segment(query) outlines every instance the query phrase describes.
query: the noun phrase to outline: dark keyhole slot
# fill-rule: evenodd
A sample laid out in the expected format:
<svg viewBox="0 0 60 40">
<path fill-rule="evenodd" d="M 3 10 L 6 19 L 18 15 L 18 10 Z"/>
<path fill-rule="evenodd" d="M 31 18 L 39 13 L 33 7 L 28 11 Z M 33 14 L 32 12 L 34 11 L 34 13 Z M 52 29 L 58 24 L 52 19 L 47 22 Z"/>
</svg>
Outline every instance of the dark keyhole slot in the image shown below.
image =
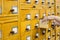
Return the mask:
<svg viewBox="0 0 60 40">
<path fill-rule="evenodd" d="M 45 31 L 42 31 L 43 36 L 45 33 Z"/>
<path fill-rule="evenodd" d="M 38 1 L 35 1 L 36 4 Z"/>
<path fill-rule="evenodd" d="M 28 1 L 30 0 L 25 0 Z"/>
<path fill-rule="evenodd" d="M 50 29 L 47 31 L 50 32 Z"/>
<path fill-rule="evenodd" d="M 50 4 L 50 2 L 47 3 Z"/>
<path fill-rule="evenodd" d="M 25 18 L 26 20 L 30 20 L 31 19 Z"/>
<path fill-rule="evenodd" d="M 51 35 L 54 37 L 55 35 L 56 34 Z"/>
<path fill-rule="evenodd" d="M 51 8 L 51 6 L 48 7 Z"/>
<path fill-rule="evenodd" d="M 55 13 L 51 14 L 54 15 L 54 14 Z"/>
<path fill-rule="evenodd" d="M 36 15 L 35 18 L 38 18 Z"/>
<path fill-rule="evenodd" d="M 38 38 L 38 36 L 35 36 L 35 38 Z"/>
<path fill-rule="evenodd" d="M 9 33 L 13 35 L 14 33 L 14 31 L 12 31 Z"/>
<path fill-rule="evenodd" d="M 42 2 L 42 5 L 44 5 L 44 2 Z"/>
<path fill-rule="evenodd" d="M 59 8 L 59 6 L 56 7 Z"/>
<path fill-rule="evenodd" d="M 50 38 L 47 39 L 50 40 Z"/>
<path fill-rule="evenodd" d="M 38 26 L 35 26 L 35 28 L 38 28 Z"/>
<path fill-rule="evenodd" d="M 56 25 L 51 24 L 53 25 L 51 25 L 54 30 L 55 26 Z"/>
<path fill-rule="evenodd" d="M 27 4 L 30 4 L 30 2 L 27 2 L 30 0 L 26 0 Z"/>
<path fill-rule="evenodd" d="M 13 12 L 14 10 L 15 9 L 11 9 L 10 12 Z"/>
<path fill-rule="evenodd" d="M 54 3 L 51 4 L 54 5 Z"/>
<path fill-rule="evenodd" d="M 26 31 L 29 31 L 28 27 L 27 29 L 26 27 Z"/>
<path fill-rule="evenodd" d="M 36 6 L 33 6 L 33 8 L 36 8 Z"/>
</svg>

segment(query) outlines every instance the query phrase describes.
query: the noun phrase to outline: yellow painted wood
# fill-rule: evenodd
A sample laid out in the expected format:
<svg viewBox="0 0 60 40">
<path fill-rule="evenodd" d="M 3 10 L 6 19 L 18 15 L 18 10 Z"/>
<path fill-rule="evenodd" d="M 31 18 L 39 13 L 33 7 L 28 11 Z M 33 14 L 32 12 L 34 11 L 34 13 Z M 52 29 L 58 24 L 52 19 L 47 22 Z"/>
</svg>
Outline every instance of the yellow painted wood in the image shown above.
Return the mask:
<svg viewBox="0 0 60 40">
<path fill-rule="evenodd" d="M 2 40 L 19 40 L 19 36 L 18 38 L 19 32 L 18 32 L 17 33 L 12 35 L 10 32 L 12 31 L 12 28 L 17 27 L 18 29 L 18 24 L 17 20 L 16 19 L 14 20 L 10 20 L 2 21 L 0 22 L 1 26 L 0 30 L 2 30 Z M 17 32 L 18 30 L 17 28 Z"/>
<path fill-rule="evenodd" d="M 19 14 L 21 19 L 21 21 L 27 21 L 26 17 L 28 16 L 26 15 L 30 15 L 30 20 L 38 19 L 37 20 L 39 19 L 39 10 L 20 10 L 20 13 L 22 14 Z M 38 15 L 38 17 L 36 19 L 35 16 Z"/>
<path fill-rule="evenodd" d="M 21 40 L 25 40 L 30 39 L 28 40 L 33 40 L 32 37 L 32 33 L 24 33 L 22 37 L 21 35 Z"/>
<path fill-rule="evenodd" d="M 3 3 L 3 15 L 6 15 L 13 14 L 9 11 L 11 10 L 13 6 L 17 6 L 18 8 L 18 0 L 15 1 L 15 0 L 14 1 L 10 0 L 4 0 Z"/>
</svg>

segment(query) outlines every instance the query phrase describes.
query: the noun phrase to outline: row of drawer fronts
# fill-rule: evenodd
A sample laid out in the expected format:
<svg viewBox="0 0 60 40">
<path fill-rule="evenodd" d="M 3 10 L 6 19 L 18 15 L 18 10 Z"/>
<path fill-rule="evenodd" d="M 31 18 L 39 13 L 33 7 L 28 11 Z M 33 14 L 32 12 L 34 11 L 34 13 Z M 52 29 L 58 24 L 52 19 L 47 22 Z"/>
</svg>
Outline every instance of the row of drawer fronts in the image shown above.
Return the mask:
<svg viewBox="0 0 60 40">
<path fill-rule="evenodd" d="M 40 35 L 41 34 L 37 31 L 39 30 L 34 30 L 34 29 L 28 33 L 24 32 L 26 33 L 22 34 L 21 38 L 22 36 L 21 40 L 25 40 L 23 39 L 28 40 L 34 40 L 39 39 Z M 24 36 L 24 37 L 23 38 L 23 36 Z"/>
<path fill-rule="evenodd" d="M 33 29 L 38 29 L 39 27 L 39 21 L 33 20 L 34 21 L 29 21 L 21 22 L 21 33 L 28 32 L 30 32 L 32 28 Z M 24 28 L 23 29 L 23 27 L 24 27 Z"/>
<path fill-rule="evenodd" d="M 28 35 L 27 39 L 31 38 L 29 37 Z M 14 29 L 16 29 L 15 27 L 13 30 L 16 31 Z M 35 34 L 38 35 L 38 34 L 39 33 Z M 1 32 L 0 31 L 0 33 L 1 33 Z"/>
<path fill-rule="evenodd" d="M 23 1 L 21 0 L 20 3 L 32 3 L 32 2 L 37 4 L 41 2 L 43 3 L 48 2 L 49 5 L 50 2 L 54 3 L 54 0 L 33 0 L 35 1 L 31 0 L 25 0 Z"/>
<path fill-rule="evenodd" d="M 48 37 L 50 39 L 51 38 L 50 35 L 50 33 Z M 42 36 L 41 33 L 40 36 Z M 46 36 L 45 34 L 44 37 Z M 34 31 L 34 33 L 35 33 L 35 32 Z"/>
<path fill-rule="evenodd" d="M 26 3 L 37 2 L 35 3 L 39 2 L 37 3 L 42 2 L 53 2 L 54 4 L 54 0 L 33 0 L 35 1 L 31 0 L 22 0 L 24 1 L 20 0 L 21 4 L 22 3 L 28 2 Z M 19 0 L 5 0 L 5 2 L 12 1 L 10 2 L 14 1 L 15 2 Z M 1 1 L 2 1 L 3 0 L 1 0 Z"/>
<path fill-rule="evenodd" d="M 7 10 L 5 7 L 4 12 L 5 13 L 9 13 L 7 14 L 11 13 L 16 14 L 18 13 L 18 7 L 16 6 L 9 6 L 11 7 L 7 7 Z M 4 8 L 0 7 L 0 14 L 2 14 L 3 10 L 2 9 Z M 54 10 L 54 9 L 53 8 L 53 10 Z"/>
<path fill-rule="evenodd" d="M 29 34 L 24 35 L 24 38 L 22 35 L 21 40 L 36 40 L 37 37 L 37 40 L 39 39 L 39 35 L 38 37 L 39 34 L 37 32 L 35 35 Z"/>
<path fill-rule="evenodd" d="M 32 34 L 26 34 L 26 35 L 24 35 L 24 37 L 21 36 L 21 40 L 31 40 L 32 36 L 35 37 L 33 39 L 36 39 L 37 38 L 38 39 L 39 38 L 39 34 L 37 32 L 36 33 L 35 35 L 32 35 Z M 9 36 L 9 37 L 8 36 L 4 36 L 4 38 L 3 39 L 5 40 L 6 39 L 8 40 L 8 39 L 11 39 L 11 40 L 15 38 L 15 40 L 16 40 L 16 37 L 18 37 L 18 35 L 15 35 L 15 36 Z M 2 35 L 0 35 L 0 39 Z M 8 38 L 7 37 L 8 37 Z"/>
<path fill-rule="evenodd" d="M 50 6 L 46 5 L 47 6 L 43 5 L 45 6 L 37 5 L 32 5 L 24 4 L 20 4 L 20 9 L 40 9 L 38 10 L 43 9 L 54 9 L 55 7 L 51 5 L 52 6 L 48 5 Z"/>
<path fill-rule="evenodd" d="M 20 3 L 21 5 L 20 7 L 21 9 L 30 9 L 31 8 L 41 9 L 41 4 L 42 4 L 42 7 L 45 3 L 44 4 L 45 0 L 42 0 L 43 2 L 42 3 L 38 3 L 41 2 L 40 0 L 36 0 L 36 4 L 38 4 L 38 5 L 32 4 L 32 3 L 35 3 L 35 2 L 33 2 L 33 0 L 30 1 L 30 0 L 25 0 L 23 1 L 21 0 L 20 2 L 22 3 Z M 48 5 L 50 9 L 50 6 L 52 6 L 54 4 L 54 2 L 52 2 L 52 5 Z M 50 4 L 50 2 L 48 2 Z M 27 2 L 28 4 L 26 4 Z M 32 1 L 32 3 L 31 2 Z M 30 3 L 31 3 L 31 4 Z M 33 6 L 32 6 L 33 5 Z M 47 6 L 47 5 L 46 5 Z M 37 7 L 36 7 L 37 6 Z M 45 6 L 44 7 L 45 7 Z"/>
<path fill-rule="evenodd" d="M 15 27 L 13 30 L 16 31 L 14 29 L 16 29 Z M 6 25 L 5 23 L 4 27 Z M 38 35 L 37 33 L 36 35 Z M 13 24 L 12 23 L 12 25 L 13 25 Z M 4 29 L 4 31 L 5 31 L 5 30 Z"/>
<path fill-rule="evenodd" d="M 9 6 L 12 6 L 12 5 L 17 5 L 17 3 L 14 1 L 15 3 L 12 2 L 10 1 L 7 2 L 4 2 L 4 6 L 6 8 L 7 7 L 7 11 L 8 11 L 9 8 L 8 8 Z M 32 5 L 25 4 L 25 3 L 21 5 L 22 7 L 21 8 L 30 8 Z M 39 6 L 41 3 L 39 3 L 39 5 L 37 7 L 39 9 L 38 7 L 41 7 Z M 33 6 L 35 8 L 35 6 Z M 13 4 L 11 5 L 11 4 Z M 9 5 L 7 6 L 7 5 Z M 49 6 L 51 6 L 49 5 Z M 5 11 L 5 12 L 7 12 Z M 32 0 L 33 1 L 33 0 Z M 11 3 L 10 2 L 11 2 Z M 6 10 L 6 9 L 5 9 Z"/>
<path fill-rule="evenodd" d="M 7 10 L 5 7 L 4 12 L 9 14 L 10 13 L 17 14 L 18 12 L 18 7 L 16 6 L 9 6 L 11 7 L 7 7 Z M 3 10 L 2 9 L 4 8 L 0 7 L 0 14 L 2 14 Z M 36 10 L 34 10 L 38 12 L 37 13 L 39 12 Z M 26 11 L 29 12 L 31 11 Z M 53 8 L 53 10 L 54 10 L 54 9 Z M 23 10 L 22 9 L 22 11 L 23 11 Z M 25 10 L 24 9 L 24 11 L 25 11 Z M 32 12 L 33 12 L 33 11 L 32 10 Z M 37 14 L 36 13 L 36 15 L 37 15 Z"/>
<path fill-rule="evenodd" d="M 37 18 L 36 19 L 43 18 L 43 16 L 46 16 L 46 15 L 53 15 L 53 14 L 56 14 L 54 13 L 54 10 L 48 11 L 48 10 L 45 12 L 45 10 L 40 10 L 40 11 L 39 10 L 20 10 L 20 16 L 22 21 L 24 21 L 26 18 L 28 20 Z M 41 11 L 43 11 L 41 12 Z M 47 11 L 48 11 L 48 12 Z M 47 12 L 47 13 L 46 13 Z"/>
</svg>

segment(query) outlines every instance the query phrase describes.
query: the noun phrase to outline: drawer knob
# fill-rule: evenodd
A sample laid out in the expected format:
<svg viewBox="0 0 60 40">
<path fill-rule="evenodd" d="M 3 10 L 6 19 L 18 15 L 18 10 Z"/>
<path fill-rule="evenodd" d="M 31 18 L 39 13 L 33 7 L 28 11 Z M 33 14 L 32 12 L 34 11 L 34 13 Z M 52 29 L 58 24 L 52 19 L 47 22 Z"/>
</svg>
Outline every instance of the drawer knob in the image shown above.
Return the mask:
<svg viewBox="0 0 60 40">
<path fill-rule="evenodd" d="M 58 33 L 57 36 L 60 36 L 60 33 Z"/>
<path fill-rule="evenodd" d="M 38 38 L 38 36 L 35 36 L 35 38 Z"/>
<path fill-rule="evenodd" d="M 51 4 L 54 5 L 54 3 Z"/>
<path fill-rule="evenodd" d="M 55 33 L 53 33 L 52 35 L 54 38 L 55 34 Z"/>
<path fill-rule="evenodd" d="M 38 1 L 35 1 L 36 4 Z"/>
<path fill-rule="evenodd" d="M 30 0 L 25 0 L 28 1 Z"/>
<path fill-rule="evenodd" d="M 35 38 L 38 38 L 39 34 L 37 32 Z"/>
<path fill-rule="evenodd" d="M 28 30 L 30 29 L 26 28 L 27 31 L 30 31 Z"/>
<path fill-rule="evenodd" d="M 26 30 L 29 31 L 30 29 L 30 25 L 27 25 Z"/>
<path fill-rule="evenodd" d="M 50 4 L 50 2 L 47 3 Z"/>
<path fill-rule="evenodd" d="M 48 29 L 48 33 L 49 32 L 52 30 Z"/>
<path fill-rule="evenodd" d="M 30 4 L 30 0 L 26 0 L 27 3 Z"/>
<path fill-rule="evenodd" d="M 46 31 L 44 29 L 42 32 L 43 36 L 44 35 Z"/>
<path fill-rule="evenodd" d="M 35 28 L 38 28 L 39 24 L 38 22 L 35 26 Z"/>
<path fill-rule="evenodd" d="M 11 31 L 10 34 L 13 34 L 11 35 L 15 34 L 14 31 Z"/>
<path fill-rule="evenodd" d="M 51 14 L 54 15 L 54 14 L 55 13 Z"/>
<path fill-rule="evenodd" d="M 11 9 L 10 12 L 13 12 L 14 10 L 15 9 Z"/>
<path fill-rule="evenodd" d="M 42 5 L 44 5 L 44 2 L 42 2 Z"/>
<path fill-rule="evenodd" d="M 38 16 L 35 16 L 35 18 L 38 18 Z"/>
<path fill-rule="evenodd" d="M 51 8 L 51 6 L 48 7 Z"/>
<path fill-rule="evenodd" d="M 35 28 L 38 28 L 38 26 L 35 26 Z"/>
<path fill-rule="evenodd" d="M 39 18 L 39 13 L 36 13 L 35 18 Z"/>
<path fill-rule="evenodd" d="M 53 29 L 54 29 L 56 25 L 55 25 L 54 21 L 51 25 Z"/>
<path fill-rule="evenodd" d="M 56 7 L 59 8 L 59 6 Z"/>
<path fill-rule="evenodd" d="M 54 30 L 55 26 L 56 25 L 51 24 L 53 25 L 51 25 Z"/>
<path fill-rule="evenodd" d="M 48 39 L 49 40 L 52 38 L 49 36 Z"/>
<path fill-rule="evenodd" d="M 36 6 L 33 6 L 33 8 L 36 8 Z"/>
<path fill-rule="evenodd" d="M 43 1 L 42 4 L 44 3 Z"/>
</svg>

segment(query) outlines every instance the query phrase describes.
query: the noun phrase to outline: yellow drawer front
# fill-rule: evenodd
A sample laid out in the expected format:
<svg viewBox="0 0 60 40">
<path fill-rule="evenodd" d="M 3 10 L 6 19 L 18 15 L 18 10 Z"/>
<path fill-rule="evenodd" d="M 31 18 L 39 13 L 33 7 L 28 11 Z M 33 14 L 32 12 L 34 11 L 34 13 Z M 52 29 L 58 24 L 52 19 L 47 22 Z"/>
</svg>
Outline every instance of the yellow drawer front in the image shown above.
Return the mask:
<svg viewBox="0 0 60 40">
<path fill-rule="evenodd" d="M 25 33 L 23 34 L 25 35 L 21 36 L 21 40 L 32 40 L 32 34 L 30 33 Z"/>
<path fill-rule="evenodd" d="M 4 9 L 3 10 L 3 15 L 15 14 L 18 14 L 18 0 L 17 1 L 15 0 L 16 1 L 8 0 L 4 0 L 3 3 L 4 1 L 3 5 Z"/>
<path fill-rule="evenodd" d="M 51 9 L 47 9 L 46 12 L 47 14 L 45 15 L 50 16 L 51 14 Z"/>
<path fill-rule="evenodd" d="M 44 18 L 42 17 L 46 16 L 45 9 L 41 9 L 40 12 L 40 18 Z"/>
<path fill-rule="evenodd" d="M 51 10 L 51 15 L 55 15 L 54 9 Z"/>
<path fill-rule="evenodd" d="M 51 40 L 56 40 L 55 36 L 54 38 L 53 36 Z"/>
<path fill-rule="evenodd" d="M 26 33 L 29 33 L 31 31 L 32 27 L 30 23 L 32 21 L 24 21 L 26 22 L 21 22 L 21 36 Z"/>
<path fill-rule="evenodd" d="M 55 0 L 51 0 L 51 5 L 54 6 L 55 4 Z"/>
<path fill-rule="evenodd" d="M 60 40 L 60 36 L 59 36 L 55 38 L 57 39 L 55 40 Z"/>
<path fill-rule="evenodd" d="M 50 32 L 48 33 L 47 31 L 47 35 L 45 36 L 47 36 L 47 40 L 51 40 L 51 33 Z"/>
<path fill-rule="evenodd" d="M 57 28 L 56 31 L 56 40 L 58 40 L 60 37 L 60 28 Z"/>
<path fill-rule="evenodd" d="M 41 6 L 44 10 L 46 7 L 46 0 L 41 0 Z"/>
<path fill-rule="evenodd" d="M 2 34 L 3 40 L 19 40 L 18 35 L 19 35 L 18 28 L 18 22 L 5 22 L 7 23 L 3 23 L 2 26 Z"/>
<path fill-rule="evenodd" d="M 32 30 L 32 36 L 33 40 L 39 40 L 40 35 L 39 30 Z"/>
<path fill-rule="evenodd" d="M 33 30 L 34 28 L 34 30 L 39 28 L 39 20 L 31 20 L 31 25 Z"/>
<path fill-rule="evenodd" d="M 51 5 L 51 0 L 46 0 L 46 5 L 49 6 Z"/>
<path fill-rule="evenodd" d="M 46 29 L 40 29 L 40 40 L 46 40 Z"/>
</svg>

